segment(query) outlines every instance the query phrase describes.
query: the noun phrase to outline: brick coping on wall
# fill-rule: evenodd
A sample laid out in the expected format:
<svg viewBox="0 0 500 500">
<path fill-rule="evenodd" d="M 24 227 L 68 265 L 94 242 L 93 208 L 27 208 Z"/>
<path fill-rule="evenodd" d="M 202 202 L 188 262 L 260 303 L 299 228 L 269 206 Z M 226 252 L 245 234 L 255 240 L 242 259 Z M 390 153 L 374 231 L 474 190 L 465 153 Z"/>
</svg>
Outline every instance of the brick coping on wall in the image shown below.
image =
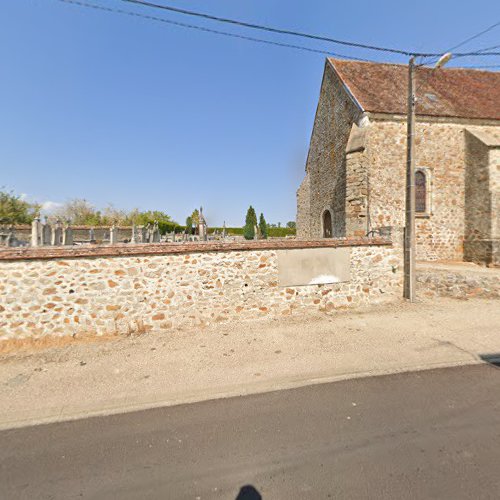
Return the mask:
<svg viewBox="0 0 500 500">
<path fill-rule="evenodd" d="M 316 248 L 330 248 L 360 246 L 389 246 L 393 244 L 389 239 L 379 238 L 340 238 L 338 239 L 303 240 L 272 240 L 241 242 L 197 242 L 175 243 L 97 245 L 85 245 L 68 247 L 8 248 L 0 251 L 0 261 L 29 260 L 42 260 L 68 258 L 103 257 L 149 255 L 162 255 L 209 252 L 268 250 Z"/>
</svg>

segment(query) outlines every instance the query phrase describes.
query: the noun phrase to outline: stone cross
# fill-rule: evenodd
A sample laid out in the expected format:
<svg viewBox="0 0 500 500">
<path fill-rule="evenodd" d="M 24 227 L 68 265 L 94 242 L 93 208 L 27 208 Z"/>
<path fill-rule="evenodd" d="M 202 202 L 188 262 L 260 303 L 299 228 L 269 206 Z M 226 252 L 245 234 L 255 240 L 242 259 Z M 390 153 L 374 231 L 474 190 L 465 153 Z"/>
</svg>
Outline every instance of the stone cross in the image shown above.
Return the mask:
<svg viewBox="0 0 500 500">
<path fill-rule="evenodd" d="M 129 241 L 133 244 L 136 244 L 137 242 L 137 229 L 134 223 L 132 226 L 131 240 Z"/>
<path fill-rule="evenodd" d="M 207 241 L 207 226 L 206 221 L 203 214 L 203 210 L 200 206 L 199 217 L 198 232 L 200 241 Z"/>
</svg>

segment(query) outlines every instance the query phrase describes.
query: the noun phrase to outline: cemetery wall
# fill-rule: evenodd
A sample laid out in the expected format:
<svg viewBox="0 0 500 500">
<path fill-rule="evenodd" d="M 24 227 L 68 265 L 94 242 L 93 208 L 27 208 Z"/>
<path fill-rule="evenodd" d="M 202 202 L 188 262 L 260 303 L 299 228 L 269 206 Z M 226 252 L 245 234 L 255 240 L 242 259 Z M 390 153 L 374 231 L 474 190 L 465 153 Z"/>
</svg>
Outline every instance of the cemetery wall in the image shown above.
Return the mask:
<svg viewBox="0 0 500 500">
<path fill-rule="evenodd" d="M 236 243 L 208 242 L 199 243 L 99 246 L 13 248 L 0 252 L 0 339 L 38 338 L 43 336 L 124 334 L 206 325 L 211 323 L 272 317 L 315 311 L 331 311 L 341 308 L 399 300 L 402 294 L 403 271 L 402 267 L 400 238 L 398 234 L 394 243 L 384 239 L 372 238 L 309 241 L 289 240 Z M 285 286 L 280 282 L 280 254 L 306 250 L 341 250 L 347 257 L 347 281 L 321 285 Z"/>
<path fill-rule="evenodd" d="M 31 225 L 13 225 L 15 238 L 23 244 L 27 245 L 31 243 L 32 233 L 32 229 Z M 76 242 L 84 242 L 89 240 L 89 234 L 90 226 L 71 226 L 73 233 L 73 240 Z M 96 242 L 103 242 L 109 240 L 111 226 L 95 226 L 93 229 Z M 117 239 L 119 242 L 130 241 L 132 234 L 132 230 L 130 226 L 116 226 L 117 235 Z"/>
</svg>

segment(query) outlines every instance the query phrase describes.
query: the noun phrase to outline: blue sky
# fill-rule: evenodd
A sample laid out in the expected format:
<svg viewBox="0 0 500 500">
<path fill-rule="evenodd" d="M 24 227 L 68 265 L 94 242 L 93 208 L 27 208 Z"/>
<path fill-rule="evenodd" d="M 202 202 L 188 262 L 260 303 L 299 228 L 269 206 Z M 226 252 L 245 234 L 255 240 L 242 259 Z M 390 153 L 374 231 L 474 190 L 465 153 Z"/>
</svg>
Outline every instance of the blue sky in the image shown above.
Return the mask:
<svg viewBox="0 0 500 500">
<path fill-rule="evenodd" d="M 41 202 L 62 202 L 73 197 L 85 198 L 100 208 L 112 203 L 117 208 L 163 209 L 181 223 L 196 206 L 203 205 L 209 224 L 243 225 L 246 209 L 250 203 L 271 222 L 284 222 L 295 219 L 295 192 L 302 178 L 324 64 L 323 56 L 203 33 L 127 16 L 96 11 L 51 0 L 1 0 L 0 5 L 0 185 Z M 500 19 L 500 8 L 495 0 L 469 2 L 426 0 L 420 2 L 359 0 L 355 3 L 326 0 L 229 0 L 193 1 L 157 0 L 183 8 L 371 44 L 431 52 L 444 50 Z M 275 40 L 379 60 L 403 62 L 401 58 L 272 35 L 134 7 L 117 0 L 87 0 L 96 4 L 156 15 L 175 20 Z M 498 28 L 461 48 L 476 49 L 500 43 L 500 32 Z M 499 58 L 485 60 L 480 63 L 500 63 Z"/>
</svg>

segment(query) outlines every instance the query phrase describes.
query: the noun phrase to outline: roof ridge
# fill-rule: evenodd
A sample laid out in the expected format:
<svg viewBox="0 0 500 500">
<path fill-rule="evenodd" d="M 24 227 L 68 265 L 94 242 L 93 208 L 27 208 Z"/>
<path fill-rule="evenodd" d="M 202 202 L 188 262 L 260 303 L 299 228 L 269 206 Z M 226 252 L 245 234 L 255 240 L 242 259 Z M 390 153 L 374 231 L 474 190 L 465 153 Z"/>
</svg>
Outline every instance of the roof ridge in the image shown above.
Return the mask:
<svg viewBox="0 0 500 500">
<path fill-rule="evenodd" d="M 363 65 L 363 64 L 370 65 L 390 66 L 403 67 L 408 67 L 408 64 L 402 63 L 387 62 L 369 61 L 361 61 L 353 59 L 343 59 L 332 57 L 327 57 L 328 60 L 334 64 L 337 62 L 342 64 L 343 63 L 353 63 Z M 453 71 L 457 70 L 471 72 L 479 72 L 491 74 L 496 74 L 500 72 L 499 70 L 490 70 L 483 68 L 455 67 L 443 67 L 438 69 L 441 71 Z M 435 68 L 427 66 L 417 66 L 419 70 L 434 70 Z"/>
<path fill-rule="evenodd" d="M 424 116 L 446 117 L 500 121 L 500 72 L 460 67 L 436 69 L 428 67 L 420 67 L 416 74 L 418 98 L 417 107 L 417 115 Z M 329 57 L 327 60 L 331 67 L 337 74 L 341 82 L 361 108 L 366 112 L 381 113 L 393 115 L 405 114 L 407 106 L 407 87 L 408 75 L 407 66 L 399 63 L 384 63 L 359 61 Z"/>
</svg>

